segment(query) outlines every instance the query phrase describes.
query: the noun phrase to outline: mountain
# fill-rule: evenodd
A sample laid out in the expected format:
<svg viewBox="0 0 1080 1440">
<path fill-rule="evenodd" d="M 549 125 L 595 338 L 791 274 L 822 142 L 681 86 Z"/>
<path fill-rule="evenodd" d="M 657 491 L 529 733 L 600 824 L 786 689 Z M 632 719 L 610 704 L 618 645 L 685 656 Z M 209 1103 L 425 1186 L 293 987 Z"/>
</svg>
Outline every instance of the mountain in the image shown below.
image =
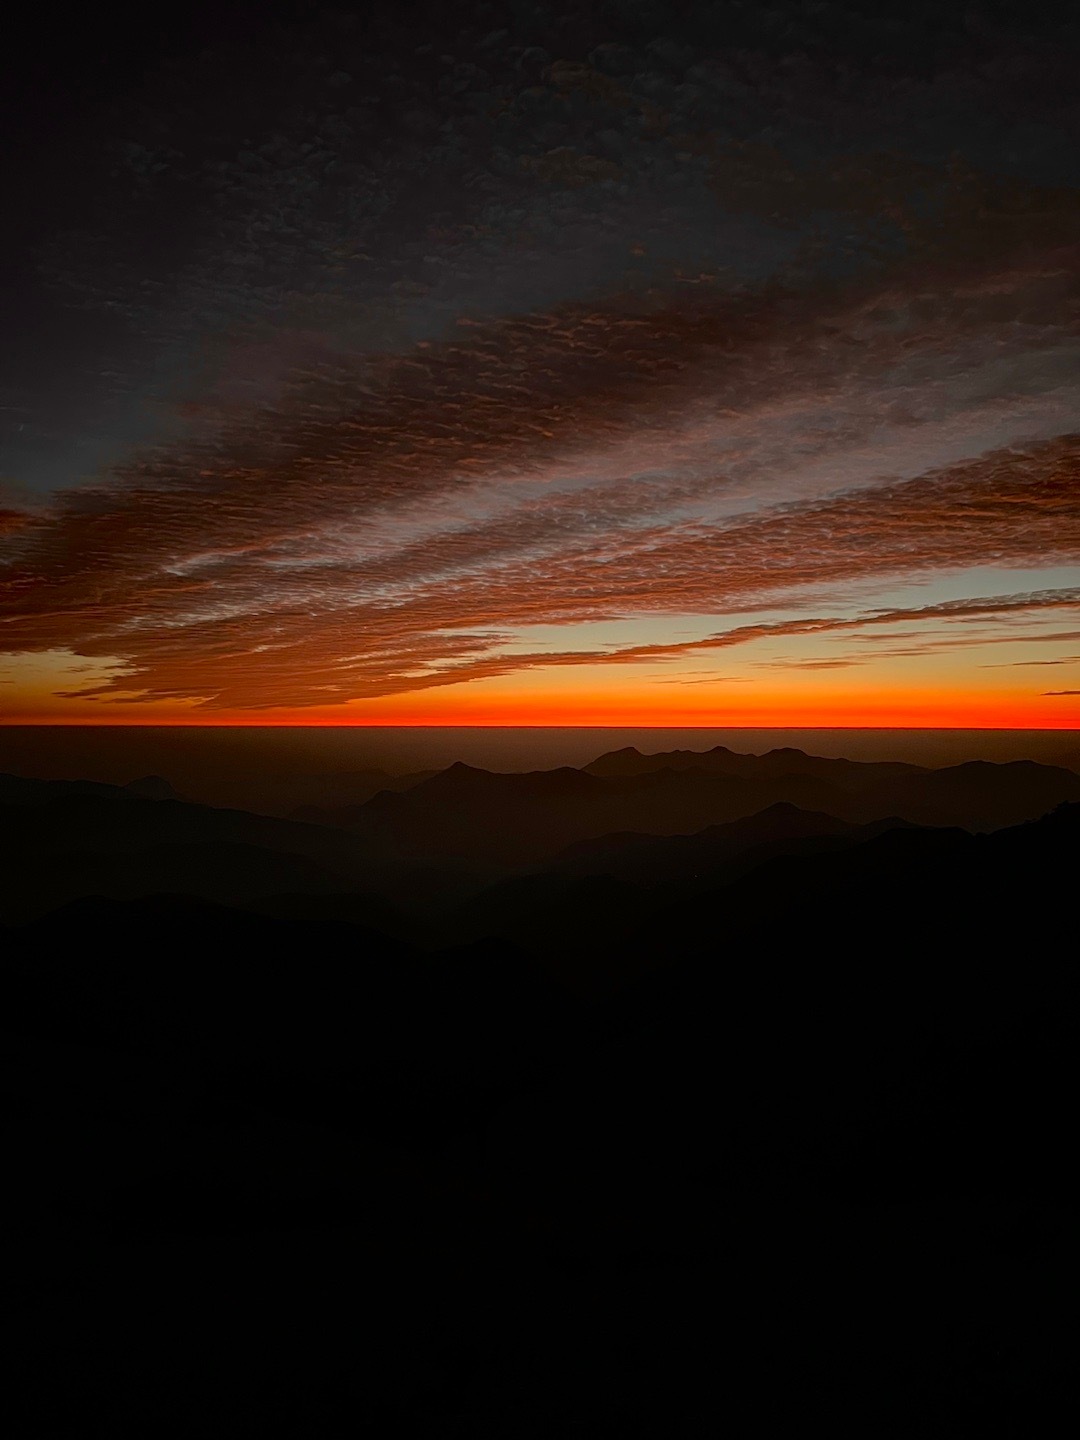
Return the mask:
<svg viewBox="0 0 1080 1440">
<path fill-rule="evenodd" d="M 668 765 L 669 756 L 642 757 L 635 752 L 617 752 L 582 770 L 564 769 L 517 774 L 496 774 L 459 763 L 400 794 L 384 792 L 349 814 L 348 827 L 381 852 L 398 859 L 510 870 L 539 866 L 569 845 L 628 830 L 660 835 L 686 833 L 748 817 L 779 803 L 821 813 L 859 826 L 896 817 L 920 825 L 991 829 L 1037 817 L 1057 803 L 1080 799 L 1080 777 L 1065 769 L 1028 762 L 961 765 L 935 771 L 912 766 L 824 759 L 782 749 L 759 757 L 719 749 L 706 752 L 704 767 L 693 752 L 675 752 L 676 764 Z"/>
<path fill-rule="evenodd" d="M 976 830 L 991 830 L 1039 817 L 1060 803 L 1080 801 L 1080 776 L 1067 769 L 1028 761 L 1003 762 L 976 761 L 929 771 L 896 784 L 875 787 L 871 793 L 871 803 L 886 804 L 891 800 L 899 813 L 916 822 L 930 824 L 958 824 Z"/>
<path fill-rule="evenodd" d="M 402 789 L 381 789 L 362 805 L 291 820 L 181 801 L 158 776 L 121 786 L 0 776 L 0 917 L 25 918 L 86 895 L 186 894 L 222 902 L 263 903 L 288 896 L 356 896 L 413 916 L 424 933 L 447 909 L 478 895 L 494 882 L 537 870 L 616 876 L 641 884 L 708 874 L 754 844 L 817 846 L 846 843 L 844 828 L 889 822 L 988 831 L 1037 817 L 1059 803 L 1080 799 L 1080 776 L 1064 769 L 1027 762 L 966 764 L 937 770 L 830 760 L 782 749 L 763 756 L 739 755 L 718 747 L 701 757 L 689 752 L 653 758 L 620 751 L 586 768 L 503 774 L 459 764 L 427 776 L 399 777 Z M 699 833 L 772 811 L 759 827 L 702 837 Z M 665 848 L 626 838 L 631 833 L 660 837 L 699 836 Z M 565 851 L 589 842 L 597 848 L 555 860 Z M 597 767 L 634 772 L 596 775 Z M 543 886 L 528 882 L 539 903 Z"/>
<path fill-rule="evenodd" d="M 40 851 L 28 848 L 6 858 L 4 887 L 12 897 L 4 910 L 8 918 L 50 911 L 79 898 L 92 895 L 126 900 L 157 894 L 175 894 L 234 904 L 246 903 L 283 895 L 330 896 L 349 888 L 349 881 L 306 856 L 228 840 L 208 838 L 186 843 L 168 841 L 125 849 L 74 849 L 50 855 L 44 863 Z"/>
<path fill-rule="evenodd" d="M 59 801 L 86 797 L 104 801 L 122 801 L 139 798 L 131 788 L 101 782 L 35 779 L 11 774 L 0 774 L 0 804 L 23 806 L 45 805 Z"/>
<path fill-rule="evenodd" d="M 865 784 L 872 779 L 880 781 L 901 779 L 925 772 L 925 768 L 903 762 L 858 762 L 840 758 L 815 757 L 791 747 L 774 749 L 762 755 L 742 754 L 719 745 L 703 752 L 684 750 L 646 754 L 631 746 L 602 755 L 584 767 L 588 773 L 603 776 L 641 775 L 660 770 L 697 771 L 705 774 L 757 779 L 796 776 L 810 777 L 838 784 Z"/>
<path fill-rule="evenodd" d="M 608 875 L 645 885 L 696 880 L 741 856 L 765 847 L 785 846 L 794 841 L 843 839 L 851 843 L 867 838 L 882 826 L 905 821 L 879 822 L 870 826 L 853 825 L 822 813 L 802 810 L 784 801 L 748 817 L 705 829 L 694 834 L 661 837 L 633 832 L 610 835 L 576 844 L 557 855 L 546 868 L 551 872 L 573 875 Z"/>
<path fill-rule="evenodd" d="M 177 800 L 181 798 L 167 780 L 157 775 L 147 775 L 127 783 L 123 788 L 129 795 L 139 798 L 154 800 Z"/>
<path fill-rule="evenodd" d="M 462 942 L 492 937 L 514 944 L 555 970 L 574 989 L 607 988 L 654 966 L 659 955 L 677 954 L 681 945 L 698 949 L 701 938 L 685 930 L 686 907 L 703 899 L 731 925 L 745 906 L 737 886 L 780 859 L 801 867 L 814 860 L 842 868 L 844 854 L 894 829 L 912 829 L 909 822 L 893 819 L 858 826 L 782 803 L 751 816 L 688 835 L 615 834 L 573 845 L 531 873 L 512 876 L 440 908 L 429 922 L 432 931 Z M 939 831 L 927 831 L 928 845 Z"/>
<path fill-rule="evenodd" d="M 181 896 L 153 896 L 125 902 L 99 896 L 81 900 L 4 934 L 6 961 L 0 983 L 6 1025 L 22 1033 L 47 1035 L 68 1043 L 105 1046 L 123 1053 L 150 1051 L 199 1061 L 227 1075 L 229 1088 L 250 1104 L 291 1109 L 299 1102 L 326 1109 L 320 1121 L 349 1101 L 353 1124 L 404 1124 L 415 1095 L 426 1094 L 428 1103 L 452 1105 L 454 1087 L 468 1086 L 479 1063 L 512 1068 L 526 1064 L 545 1032 L 572 1022 L 576 1006 L 524 956 L 483 946 L 444 951 L 436 960 L 367 926 L 328 919 L 273 917 Z M 384 1113 L 396 1087 L 396 1117 Z M 289 1098 L 279 1093 L 283 1077 L 288 1077 Z"/>
<path fill-rule="evenodd" d="M 149 775 L 138 778 L 123 785 L 75 780 L 44 780 L 0 773 L 0 804 L 34 805 L 51 803 L 58 800 L 82 797 L 120 801 L 134 799 L 157 800 L 177 800 L 181 798 L 167 780 L 157 775 Z"/>
<path fill-rule="evenodd" d="M 783 789 L 810 780 L 830 785 L 838 794 L 831 805 L 822 806 L 831 814 L 861 822 L 897 815 L 918 824 L 959 825 L 984 831 L 1039 816 L 1056 803 L 1080 800 L 1080 777 L 1067 768 L 1028 761 L 997 763 L 978 761 L 935 769 L 895 762 L 862 762 L 813 756 L 792 748 L 776 749 L 759 756 L 738 754 L 720 746 L 705 752 L 677 751 L 645 756 L 632 747 L 601 756 L 585 768 L 588 773 L 607 776 L 643 776 L 673 771 L 770 783 Z M 800 804 L 793 791 L 780 797 Z"/>
<path fill-rule="evenodd" d="M 772 964 L 804 947 L 807 958 L 831 950 L 861 963 L 924 967 L 938 959 L 943 966 L 990 976 L 1004 957 L 1030 954 L 1041 946 L 1054 961 L 1061 950 L 1060 920 L 1054 902 L 1044 904 L 1040 898 L 1067 892 L 1080 848 L 1080 804 L 1062 804 L 1039 819 L 981 834 L 954 827 L 896 826 L 834 852 L 827 849 L 770 856 L 725 889 L 722 896 L 729 921 L 728 943 L 755 947 Z M 679 936 L 685 953 L 695 953 L 715 935 L 718 891 L 669 906 L 657 915 L 654 931 L 637 939 L 645 947 Z"/>
<path fill-rule="evenodd" d="M 348 827 L 360 807 L 382 791 L 404 791 L 435 775 L 438 771 L 430 770 L 397 775 L 381 770 L 364 770 L 333 773 L 314 777 L 303 782 L 307 795 L 316 797 L 288 811 L 288 818 L 309 823 Z"/>
<path fill-rule="evenodd" d="M 2 807 L 3 876 L 23 852 L 46 873 L 76 847 L 114 897 L 90 896 L 0 931 L 0 1013 L 5 1054 L 5 1293 L 19 1317 L 8 1358 L 27 1382 L 17 1430 L 72 1435 L 104 1415 L 119 1435 L 158 1430 L 163 1390 L 180 1433 L 272 1433 L 284 1415 L 300 1433 L 337 1433 L 337 1415 L 358 1416 L 376 1434 L 399 1433 L 402 1396 L 437 1434 L 556 1434 L 586 1377 L 600 1396 L 578 1428 L 591 1436 L 641 1428 L 698 1435 L 720 1352 L 757 1407 L 748 1434 L 781 1434 L 818 1406 L 841 1435 L 1010 1435 L 1049 1432 L 1074 1393 L 1073 1300 L 1080 1277 L 1071 1133 L 1080 1049 L 1080 978 L 1068 923 L 1080 838 L 1080 804 L 986 833 L 844 819 L 782 806 L 682 835 L 617 834 L 562 851 L 445 911 L 422 945 L 386 937 L 360 892 L 269 895 L 252 909 L 173 895 L 116 899 L 125 872 L 147 885 L 181 872 L 269 878 L 314 886 L 377 862 L 372 837 L 161 800 L 54 791 Z M 684 782 L 716 800 L 757 790 L 744 776 L 492 777 L 460 770 L 433 780 L 431 814 L 452 844 L 454 807 L 506 824 L 546 812 L 551 832 L 583 824 L 589 806 L 689 806 Z M 372 812 L 394 814 L 403 858 L 383 868 L 406 895 L 416 813 L 407 794 L 379 797 Z M 969 804 L 996 771 L 947 778 L 943 804 Z M 355 1334 L 363 1322 L 366 1367 L 357 1372 Z M 1027 804 L 1031 776 L 1008 778 Z"/>
<path fill-rule="evenodd" d="M 598 776 L 570 768 L 518 774 L 498 774 L 458 764 L 402 794 L 380 794 L 356 813 L 351 829 L 399 855 L 428 860 L 451 857 L 459 864 L 483 864 L 508 870 L 538 864 L 572 843 L 631 828 L 659 834 L 677 833 L 752 814 L 780 800 L 819 810 L 845 806 L 845 795 L 827 783 L 806 776 L 757 780 L 664 770 L 623 777 Z"/>
<path fill-rule="evenodd" d="M 26 918 L 83 896 L 98 894 L 129 897 L 160 892 L 183 893 L 219 901 L 251 899 L 294 891 L 324 895 L 334 891 L 361 891 L 374 885 L 386 868 L 357 836 L 330 829 L 166 798 L 149 799 L 121 787 L 0 776 L 0 918 Z"/>
<path fill-rule="evenodd" d="M 858 936 L 872 936 L 879 952 L 923 944 L 936 927 L 938 944 L 970 945 L 978 933 L 989 947 L 999 942 L 989 897 L 1010 887 L 1014 892 L 1022 873 L 1035 885 L 1041 865 L 1052 883 L 1066 887 L 1078 835 L 1080 805 L 1064 805 L 1038 820 L 980 835 L 957 827 L 925 827 L 894 819 L 854 825 L 779 805 L 747 819 L 684 836 L 615 835 L 571 847 L 531 873 L 511 876 L 436 912 L 431 932 L 462 941 L 500 939 L 526 951 L 579 991 L 608 990 L 638 975 L 722 944 L 751 955 L 786 955 L 786 947 L 852 945 Z M 1007 909 L 1014 918 L 1022 914 L 1014 894 Z M 1012 942 L 1024 943 L 1019 919 Z"/>
</svg>

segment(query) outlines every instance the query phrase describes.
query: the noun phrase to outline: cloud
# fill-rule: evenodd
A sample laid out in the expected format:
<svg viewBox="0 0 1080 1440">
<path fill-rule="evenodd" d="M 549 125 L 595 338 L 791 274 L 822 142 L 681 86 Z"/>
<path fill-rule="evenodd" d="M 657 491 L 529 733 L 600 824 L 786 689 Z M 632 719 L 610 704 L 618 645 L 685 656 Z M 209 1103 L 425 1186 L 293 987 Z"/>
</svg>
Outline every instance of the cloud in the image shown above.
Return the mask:
<svg viewBox="0 0 1080 1440">
<path fill-rule="evenodd" d="M 1080 690 L 1063 690 L 1059 691 L 1042 692 L 1043 695 L 1049 697 L 1057 697 L 1076 696 L 1080 695 Z"/>
<path fill-rule="evenodd" d="M 360 389 L 376 429 L 348 434 L 320 458 L 310 426 L 297 447 L 332 475 L 356 461 L 376 491 L 397 470 L 504 463 L 490 428 L 536 403 L 533 465 L 585 420 L 577 402 L 592 392 L 598 427 L 700 395 L 719 410 L 740 411 L 763 390 L 839 401 L 831 425 L 855 441 L 870 417 L 899 431 L 951 420 L 958 397 L 1035 439 L 1075 379 L 1075 248 L 1080 239 L 1069 65 L 1059 47 L 1010 38 L 1007 56 L 961 28 L 927 45 L 921 19 L 890 22 L 889 41 L 848 9 L 827 22 L 791 6 L 793 28 L 720 11 L 681 21 L 673 14 L 585 3 L 572 25 L 542 4 L 487 43 L 483 18 L 455 10 L 437 44 L 419 46 L 403 24 L 315 13 L 271 40 L 225 35 L 133 81 L 85 133 L 66 135 L 61 175 L 47 152 L 28 201 L 47 212 L 33 276 L 72 323 L 42 367 L 38 333 L 28 325 L 11 435 L 32 483 L 71 485 L 147 440 L 207 435 L 245 416 L 259 433 L 306 396 L 332 429 L 338 399 L 353 416 Z M 476 388 L 423 384 L 421 361 L 468 350 L 462 319 L 479 326 L 490 363 Z M 108 317 L 109 349 L 84 360 L 86 310 Z M 413 465 L 389 443 L 404 419 L 425 433 Z M 854 300 L 852 312 L 809 327 L 806 316 L 836 309 L 838 297 Z M 957 42 L 965 63 L 935 74 Z M 236 433 L 223 443 L 264 454 Z M 571 399 L 548 384 L 561 371 Z M 619 297 L 637 311 L 619 324 Z M 1036 93 L 1039 124 L 1024 120 Z M 980 450 L 1015 438 L 995 432 Z"/>
<path fill-rule="evenodd" d="M 741 626 L 701 639 L 677 643 L 627 647 L 606 652 L 592 652 L 587 657 L 590 663 L 625 663 L 629 660 L 659 660 L 702 651 L 726 648 L 762 639 L 842 633 L 924 619 L 929 620 L 965 618 L 975 615 L 998 618 L 1017 613 L 1036 613 L 1061 609 L 1080 608 L 1080 587 L 1018 595 L 973 598 L 914 607 L 875 611 L 852 617 L 795 618 Z M 560 657 L 563 663 L 574 663 L 574 656 Z"/>
<path fill-rule="evenodd" d="M 735 683 L 745 683 L 747 677 L 741 676 L 732 676 L 720 674 L 654 677 L 651 682 L 655 684 L 693 685 Z"/>
<path fill-rule="evenodd" d="M 148 457 L 112 484 L 65 494 L 5 537 L 0 578 L 0 630 L 6 650 L 68 649 L 124 663 L 97 693 L 198 700 L 214 708 L 325 704 L 446 684 L 542 665 L 642 661 L 774 635 L 809 634 L 915 619 L 956 619 L 1075 604 L 1067 591 L 957 603 L 848 620 L 798 617 L 774 625 L 739 627 L 708 642 L 628 647 L 611 653 L 501 654 L 516 627 L 663 614 L 719 614 L 781 602 L 818 586 L 926 575 L 978 565 L 1027 567 L 1080 560 L 1079 436 L 1000 451 L 915 478 L 709 520 L 700 511 L 723 477 L 677 475 L 553 490 L 520 488 L 506 511 L 475 523 L 457 521 L 456 505 L 477 503 L 467 480 L 423 459 L 467 438 L 439 420 L 438 381 L 418 362 L 437 403 L 409 429 L 396 399 L 386 400 L 397 419 L 343 418 L 341 405 L 295 429 L 231 432 L 212 452 L 167 452 Z M 528 467 L 535 410 L 489 428 L 500 456 Z M 345 452 L 360 434 L 370 469 Z M 487 363 L 471 350 L 452 372 Z M 594 398 L 586 394 L 575 413 L 587 416 Z M 414 528 L 433 521 L 423 539 Z"/>
<path fill-rule="evenodd" d="M 1075 407 L 1075 350 L 1080 341 L 1080 292 L 1067 255 L 1049 250 L 959 276 L 914 268 L 902 279 L 830 294 L 609 296 L 603 303 L 486 319 L 459 316 L 451 337 L 378 353 L 351 353 L 314 337 L 270 398 L 256 403 L 209 394 L 196 434 L 148 447 L 98 481 L 25 508 L 6 501 L 0 523 L 0 646 L 15 653 L 62 649 L 116 663 L 117 669 L 81 699 L 191 699 L 213 709 L 324 705 L 460 682 L 548 664 L 631 663 L 681 653 L 669 647 L 509 655 L 516 631 L 532 626 L 790 607 L 797 635 L 844 627 L 842 618 L 805 619 L 822 597 L 977 567 L 1034 569 L 1080 562 L 1080 435 L 1058 433 Z M 1026 610 L 1059 603 L 1023 598 Z"/>
<path fill-rule="evenodd" d="M 410 16 L 383 7 L 362 21 L 323 10 L 270 32 L 224 29 L 131 82 L 84 132 L 27 152 L 29 234 L 28 315 L 53 314 L 57 336 L 47 356 L 32 322 L 3 411 L 20 485 L 0 494 L 0 648 L 28 654 L 60 649 L 111 662 L 99 683 L 62 694 L 120 705 L 183 698 L 216 710 L 332 704 L 558 664 L 637 663 L 680 651 L 646 646 L 511 655 L 528 627 L 682 615 L 726 617 L 782 606 L 806 631 L 728 630 L 715 644 L 745 644 L 760 634 L 877 633 L 872 615 L 844 628 L 870 589 L 969 569 L 1074 565 L 1080 553 L 1077 417 L 1080 412 L 1080 226 L 1070 56 L 1029 16 L 991 32 L 914 13 L 887 22 L 846 7 L 659 7 L 582 1 L 572 16 L 540 0 L 497 31 L 482 7 L 441 7 L 422 46 Z M 1050 594 L 938 618 L 949 627 L 1046 611 Z M 948 636 L 879 639 L 874 658 L 961 645 Z M 797 662 L 837 669 L 856 655 Z"/>
<path fill-rule="evenodd" d="M 979 668 L 1023 668 L 1033 666 L 1057 666 L 1073 664 L 1080 664 L 1080 654 L 1056 658 L 1006 662 L 1005 664 L 987 665 Z M 1050 638 L 1045 636 L 1033 636 L 1029 639 L 1042 640 Z"/>
<path fill-rule="evenodd" d="M 820 670 L 842 669 L 865 663 L 872 657 L 866 655 L 858 656 L 812 659 L 800 659 L 780 658 L 767 661 L 757 662 L 760 668 L 775 669 Z"/>
</svg>

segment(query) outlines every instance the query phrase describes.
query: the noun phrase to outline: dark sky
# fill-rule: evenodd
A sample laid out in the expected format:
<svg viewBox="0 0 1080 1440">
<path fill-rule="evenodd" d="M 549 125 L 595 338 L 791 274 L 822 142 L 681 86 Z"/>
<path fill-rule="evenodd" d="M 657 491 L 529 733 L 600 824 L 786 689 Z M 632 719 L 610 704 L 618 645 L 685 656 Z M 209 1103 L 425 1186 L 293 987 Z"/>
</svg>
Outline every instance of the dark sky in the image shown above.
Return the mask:
<svg viewBox="0 0 1080 1440">
<path fill-rule="evenodd" d="M 153 7 L 136 23 L 120 8 L 28 9 L 9 31 L 3 99 L 8 134 L 3 280 L 7 334 L 0 376 L 0 660 L 21 718 L 150 706 L 154 716 L 334 710 L 340 718 L 392 718 L 376 705 L 440 690 L 438 718 L 584 716 L 638 720 L 732 681 L 746 722 L 885 712 L 1058 725 L 1074 700 L 1080 518 L 1076 490 L 1080 211 L 1079 19 L 1068 5 L 594 3 L 588 4 Z M 872 673 L 857 638 L 867 627 L 895 644 Z"/>
</svg>

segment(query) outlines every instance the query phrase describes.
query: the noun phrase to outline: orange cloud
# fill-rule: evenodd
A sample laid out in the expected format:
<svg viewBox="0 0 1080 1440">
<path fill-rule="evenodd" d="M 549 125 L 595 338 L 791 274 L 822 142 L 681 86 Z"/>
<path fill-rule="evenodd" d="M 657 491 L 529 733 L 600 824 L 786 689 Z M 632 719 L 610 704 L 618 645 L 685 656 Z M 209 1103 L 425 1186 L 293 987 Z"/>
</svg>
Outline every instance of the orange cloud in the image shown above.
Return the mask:
<svg viewBox="0 0 1080 1440">
<path fill-rule="evenodd" d="M 957 358 L 1027 352 L 1033 328 L 1043 336 L 1045 407 L 1029 423 L 1057 423 L 1065 357 L 1080 314 L 1076 284 L 1061 253 L 954 283 L 929 276 L 833 302 L 788 296 L 594 307 L 462 326 L 460 339 L 399 354 L 325 363 L 297 376 L 276 405 L 241 419 L 225 414 L 203 440 L 156 449 L 100 485 L 64 492 L 36 510 L 0 515 L 0 652 L 22 654 L 62 649 L 115 664 L 101 684 L 59 691 L 61 701 L 119 708 L 171 704 L 217 714 L 320 709 L 549 667 L 641 663 L 775 635 L 810 635 L 883 623 L 872 616 L 804 617 L 810 595 L 985 566 L 1033 569 L 1080 564 L 1080 435 L 1017 442 L 897 480 L 873 471 L 885 424 L 894 457 L 916 456 L 928 430 L 941 448 L 969 448 L 1015 413 L 1016 396 L 958 402 Z M 773 626 L 735 627 L 700 642 L 514 654 L 506 647 L 521 627 L 662 615 L 726 615 L 788 605 L 793 616 Z M 997 599 L 990 614 L 1075 604 L 1051 592 Z"/>
</svg>

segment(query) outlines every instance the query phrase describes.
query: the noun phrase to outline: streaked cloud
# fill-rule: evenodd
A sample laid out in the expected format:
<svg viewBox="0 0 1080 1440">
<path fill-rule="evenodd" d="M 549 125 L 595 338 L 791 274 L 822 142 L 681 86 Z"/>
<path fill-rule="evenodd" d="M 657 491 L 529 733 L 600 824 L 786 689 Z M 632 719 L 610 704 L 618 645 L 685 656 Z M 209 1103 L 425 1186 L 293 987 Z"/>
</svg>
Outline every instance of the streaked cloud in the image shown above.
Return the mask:
<svg viewBox="0 0 1080 1440">
<path fill-rule="evenodd" d="M 317 708 L 557 667 L 663 665 L 716 648 L 756 645 L 755 668 L 822 671 L 977 649 L 1024 618 L 1038 624 L 1075 603 L 1048 576 L 1080 564 L 1080 208 L 1069 67 L 1041 35 L 990 45 L 970 26 L 944 30 L 932 57 L 916 20 L 896 21 L 887 46 L 866 16 L 784 2 L 781 30 L 749 13 L 688 19 L 584 2 L 571 24 L 542 2 L 506 31 L 447 15 L 440 44 L 419 44 L 404 20 L 311 16 L 259 54 L 227 37 L 134 86 L 93 132 L 69 138 L 70 222 L 49 215 L 33 278 L 68 326 L 40 381 L 30 352 L 2 409 L 12 447 L 0 512 L 0 651 L 17 656 L 80 656 L 97 667 L 85 682 L 57 668 L 57 704 L 122 708 L 174 701 L 216 714 Z M 943 609 L 955 577 L 1047 571 L 1045 583 Z M 597 646 L 590 625 L 639 625 L 641 641 Z M 902 586 L 923 587 L 926 605 L 896 605 Z M 796 655 L 766 653 L 784 637 L 802 638 Z"/>
</svg>

